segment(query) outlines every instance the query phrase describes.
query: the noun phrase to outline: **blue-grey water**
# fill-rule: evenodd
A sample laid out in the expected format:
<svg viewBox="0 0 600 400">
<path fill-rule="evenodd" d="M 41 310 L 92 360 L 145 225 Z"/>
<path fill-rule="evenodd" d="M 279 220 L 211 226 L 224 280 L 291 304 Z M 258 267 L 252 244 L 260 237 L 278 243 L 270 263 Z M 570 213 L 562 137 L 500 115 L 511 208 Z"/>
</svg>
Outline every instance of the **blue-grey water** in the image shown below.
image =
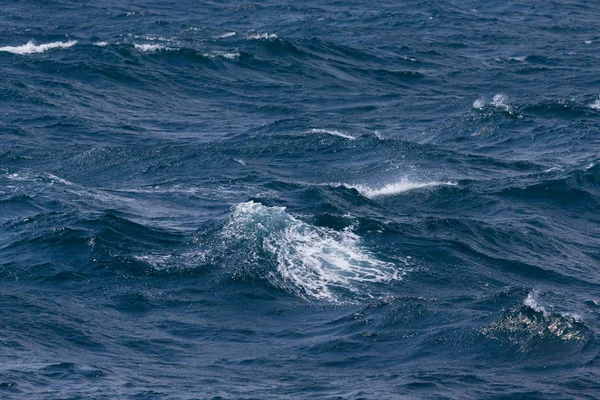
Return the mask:
<svg viewBox="0 0 600 400">
<path fill-rule="evenodd" d="M 302 1 L 237 2 L 233 1 L 2 0 L 0 12 L 0 398 L 7 399 L 573 399 L 600 399 L 600 3 L 593 1 Z"/>
</svg>

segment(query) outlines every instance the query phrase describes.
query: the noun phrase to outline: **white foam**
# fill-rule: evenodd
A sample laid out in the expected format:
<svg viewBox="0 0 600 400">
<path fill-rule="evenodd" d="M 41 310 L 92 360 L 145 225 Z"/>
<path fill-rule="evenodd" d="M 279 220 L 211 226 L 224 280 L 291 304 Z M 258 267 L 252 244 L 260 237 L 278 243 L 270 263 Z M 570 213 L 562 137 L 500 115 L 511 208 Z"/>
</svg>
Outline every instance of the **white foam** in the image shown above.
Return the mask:
<svg viewBox="0 0 600 400">
<path fill-rule="evenodd" d="M 380 133 L 378 130 L 374 130 L 373 132 L 372 130 L 373 135 L 379 140 L 385 140 L 385 138 Z"/>
<path fill-rule="evenodd" d="M 236 35 L 236 32 L 235 32 L 231 31 L 233 32 L 228 32 L 218 36 L 215 38 L 220 39 L 232 37 Z"/>
<path fill-rule="evenodd" d="M 77 44 L 77 41 L 73 40 L 74 41 L 62 42 L 55 42 L 37 45 L 33 41 L 29 41 L 27 44 L 20 46 L 16 46 L 14 47 L 10 46 L 0 47 L 0 51 L 9 52 L 15 54 L 19 54 L 23 55 L 26 54 L 41 53 L 52 49 L 63 48 L 68 48 L 73 46 Z"/>
<path fill-rule="evenodd" d="M 242 55 L 238 52 L 232 53 L 219 52 L 215 52 L 217 53 L 204 53 L 203 55 L 204 57 L 213 58 L 222 57 L 231 60 L 233 60 L 238 58 Z"/>
<path fill-rule="evenodd" d="M 485 99 L 483 98 L 477 98 L 473 103 L 473 108 L 481 110 L 482 109 L 485 107 Z"/>
<path fill-rule="evenodd" d="M 264 33 L 262 34 L 255 33 L 251 34 L 247 34 L 246 39 L 253 40 L 273 40 L 278 39 L 278 36 L 275 34 Z"/>
<path fill-rule="evenodd" d="M 105 47 L 108 46 L 108 42 L 102 41 L 94 43 L 93 44 L 93 45 L 101 47 Z"/>
<path fill-rule="evenodd" d="M 590 40 L 585 40 L 584 43 L 588 45 L 594 43 Z"/>
<path fill-rule="evenodd" d="M 351 185 L 345 184 L 342 186 L 355 189 L 364 196 L 370 198 L 395 195 L 411 190 L 439 186 L 455 186 L 458 184 L 451 182 L 440 182 L 436 181 L 426 182 L 413 182 L 406 180 L 401 180 L 401 181 L 385 185 L 378 188 L 374 188 L 363 185 Z"/>
<path fill-rule="evenodd" d="M 177 49 L 157 44 L 134 44 L 135 48 L 141 51 L 148 52 L 169 51 L 177 50 Z"/>
<path fill-rule="evenodd" d="M 19 181 L 42 182 L 48 180 L 50 181 L 50 184 L 54 184 L 56 182 L 69 186 L 75 186 L 72 182 L 66 180 L 50 173 L 35 174 L 31 172 L 25 171 L 27 172 L 15 173 L 6 175 L 7 178 L 14 181 Z"/>
<path fill-rule="evenodd" d="M 527 57 L 528 56 L 519 56 L 517 57 L 509 57 L 509 60 L 514 61 L 525 62 Z"/>
<path fill-rule="evenodd" d="M 372 297 L 367 285 L 377 283 L 388 283 L 393 280 L 400 280 L 405 271 L 392 263 L 379 260 L 368 250 L 362 246 L 360 237 L 348 229 L 341 232 L 324 227 L 317 227 L 300 220 L 286 212 L 285 207 L 267 207 L 259 203 L 251 201 L 237 205 L 223 230 L 223 234 L 226 238 L 254 243 L 255 249 L 249 252 L 263 252 L 275 265 L 275 271 L 262 272 L 272 284 L 305 298 L 321 299 L 336 302 L 340 302 L 340 293 L 351 293 L 358 296 Z M 256 254 L 246 254 L 245 258 L 260 264 Z"/>
<path fill-rule="evenodd" d="M 234 59 L 238 58 L 242 55 L 239 53 L 223 53 L 219 55 L 225 58 L 231 60 Z"/>
<path fill-rule="evenodd" d="M 348 134 L 336 130 L 320 129 L 312 129 L 308 132 L 314 134 L 327 134 L 344 138 L 351 140 L 355 140 L 356 138 Z"/>
<path fill-rule="evenodd" d="M 582 321 L 582 315 L 576 312 L 564 311 L 557 311 L 553 305 L 549 305 L 551 311 L 549 311 L 539 298 L 540 293 L 536 288 L 533 291 L 529 293 L 525 300 L 523 302 L 524 305 L 534 310 L 534 311 L 542 313 L 545 318 L 549 317 L 553 314 L 575 321 Z"/>
<path fill-rule="evenodd" d="M 491 101 L 487 102 L 487 100 L 484 96 L 479 98 L 473 102 L 473 108 L 475 109 L 482 110 L 489 106 L 490 107 L 507 113 L 522 119 L 522 115 L 516 114 L 511 105 L 510 105 L 508 97 L 503 94 L 499 93 L 494 95 Z"/>
<path fill-rule="evenodd" d="M 589 107 L 595 110 L 596 110 L 600 111 L 600 97 L 593 102 L 594 103 L 589 104 Z"/>
<path fill-rule="evenodd" d="M 562 171 L 563 169 L 562 167 L 558 166 L 553 166 L 555 167 L 551 167 L 543 171 L 545 173 L 547 173 L 557 171 Z"/>
<path fill-rule="evenodd" d="M 523 302 L 523 304 L 529 307 L 535 311 L 537 312 L 541 312 L 546 318 L 549 314 L 545 307 L 541 305 L 538 299 L 538 295 L 539 293 L 535 290 L 531 292 L 530 292 L 526 298 Z"/>
<path fill-rule="evenodd" d="M 512 108 L 509 104 L 507 96 L 506 96 L 502 94 L 496 94 L 490 103 L 493 107 L 509 112 L 512 112 Z"/>
</svg>

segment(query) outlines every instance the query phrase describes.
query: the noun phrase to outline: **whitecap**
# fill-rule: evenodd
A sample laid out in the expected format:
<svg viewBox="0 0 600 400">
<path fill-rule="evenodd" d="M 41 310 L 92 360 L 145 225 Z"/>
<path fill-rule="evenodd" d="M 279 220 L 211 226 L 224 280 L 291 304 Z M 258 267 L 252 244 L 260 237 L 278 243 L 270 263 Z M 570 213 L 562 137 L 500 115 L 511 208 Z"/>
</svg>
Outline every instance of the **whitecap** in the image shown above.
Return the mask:
<svg viewBox="0 0 600 400">
<path fill-rule="evenodd" d="M 473 103 L 473 108 L 481 110 L 482 109 L 485 107 L 485 99 L 483 98 L 477 98 Z"/>
<path fill-rule="evenodd" d="M 496 94 L 493 98 L 489 105 L 491 105 L 496 108 L 510 113 L 512 112 L 512 108 L 509 104 L 507 96 L 506 96 L 502 94 Z"/>
<path fill-rule="evenodd" d="M 229 60 L 233 60 L 238 58 L 242 55 L 238 52 L 227 53 L 225 52 L 218 52 L 214 53 L 203 53 L 203 56 L 206 57 L 213 59 L 219 57 L 221 57 Z"/>
<path fill-rule="evenodd" d="M 539 293 L 538 292 L 534 290 L 534 291 L 530 292 L 526 298 L 523 302 L 525 306 L 529 307 L 535 311 L 540 312 L 541 312 L 546 318 L 549 314 L 545 307 L 539 302 L 538 297 Z"/>
<path fill-rule="evenodd" d="M 372 134 L 376 137 L 375 138 L 382 141 L 385 140 L 385 137 L 382 135 L 381 134 L 378 130 L 374 130 L 373 132 L 372 130 Z"/>
<path fill-rule="evenodd" d="M 485 97 L 480 97 L 474 101 L 472 107 L 478 110 L 483 110 L 488 107 L 504 112 L 522 119 L 522 115 L 517 114 L 514 110 L 509 101 L 508 97 L 503 94 L 499 93 L 494 95 L 492 99 L 488 102 Z"/>
<path fill-rule="evenodd" d="M 378 188 L 374 188 L 363 185 L 354 185 L 342 184 L 346 187 L 355 189 L 365 197 L 372 198 L 395 195 L 411 190 L 439 186 L 456 186 L 458 183 L 450 182 L 441 182 L 437 181 L 423 182 L 413 182 L 406 180 L 401 180 L 401 181 L 385 185 Z"/>
<path fill-rule="evenodd" d="M 314 299 L 340 302 L 343 295 L 351 294 L 357 297 L 373 297 L 372 292 L 368 286 L 376 283 L 388 283 L 394 280 L 400 280 L 405 272 L 393 263 L 382 261 L 362 245 L 361 238 L 349 229 L 338 231 L 329 228 L 314 226 L 287 213 L 285 207 L 269 207 L 250 201 L 237 205 L 223 229 L 222 234 L 229 247 L 244 248 L 244 261 L 250 264 L 243 268 L 242 274 L 258 274 L 273 285 L 306 299 Z M 275 269 L 261 269 L 260 266 L 265 264 L 265 258 Z"/>
<path fill-rule="evenodd" d="M 0 51 L 9 52 L 15 54 L 26 54 L 41 53 L 52 49 L 63 48 L 68 48 L 73 46 L 77 44 L 78 42 L 74 40 L 66 42 L 55 42 L 37 45 L 33 41 L 29 41 L 27 44 L 20 46 L 10 46 L 0 47 Z"/>
<path fill-rule="evenodd" d="M 355 140 L 356 138 L 348 134 L 336 130 L 320 129 L 311 129 L 308 133 L 315 134 L 327 134 L 344 138 L 351 140 Z"/>
<path fill-rule="evenodd" d="M 264 34 L 252 33 L 253 34 L 248 34 L 245 39 L 252 40 L 274 40 L 279 38 L 276 34 L 262 33 Z"/>
<path fill-rule="evenodd" d="M 600 111 L 600 97 L 593 102 L 594 103 L 589 104 L 589 107 L 595 110 L 596 110 Z"/>
<path fill-rule="evenodd" d="M 547 173 L 558 171 L 562 171 L 563 169 L 563 168 L 559 166 L 555 166 L 544 170 L 544 171 L 542 172 Z"/>
<path fill-rule="evenodd" d="M 222 39 L 232 37 L 236 35 L 236 32 L 235 32 L 231 31 L 233 32 L 228 32 L 223 34 L 216 37 L 218 39 Z"/>
<path fill-rule="evenodd" d="M 525 62 L 527 58 L 527 56 L 519 56 L 517 57 L 509 57 L 508 60 L 512 61 Z"/>
<path fill-rule="evenodd" d="M 134 44 L 135 48 L 141 51 L 148 52 L 169 51 L 177 50 L 177 49 L 157 44 Z"/>
<path fill-rule="evenodd" d="M 104 47 L 108 46 L 108 42 L 102 41 L 100 41 L 92 44 L 95 46 L 102 47 Z"/>
</svg>

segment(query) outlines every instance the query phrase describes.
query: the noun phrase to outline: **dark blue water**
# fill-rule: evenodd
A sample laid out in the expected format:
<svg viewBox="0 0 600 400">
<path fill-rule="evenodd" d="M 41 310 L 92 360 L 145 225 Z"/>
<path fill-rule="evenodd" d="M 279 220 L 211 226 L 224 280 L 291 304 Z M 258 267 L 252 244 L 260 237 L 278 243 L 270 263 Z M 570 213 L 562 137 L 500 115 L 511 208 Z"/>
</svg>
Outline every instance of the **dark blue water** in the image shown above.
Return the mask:
<svg viewBox="0 0 600 400">
<path fill-rule="evenodd" d="M 274 398 L 353 399 L 440 398 L 594 399 L 600 397 L 600 6 L 592 1 L 557 1 L 281 2 L 139 1 L 3 0 L 0 15 L 0 393 L 2 399 L 111 399 Z"/>
</svg>

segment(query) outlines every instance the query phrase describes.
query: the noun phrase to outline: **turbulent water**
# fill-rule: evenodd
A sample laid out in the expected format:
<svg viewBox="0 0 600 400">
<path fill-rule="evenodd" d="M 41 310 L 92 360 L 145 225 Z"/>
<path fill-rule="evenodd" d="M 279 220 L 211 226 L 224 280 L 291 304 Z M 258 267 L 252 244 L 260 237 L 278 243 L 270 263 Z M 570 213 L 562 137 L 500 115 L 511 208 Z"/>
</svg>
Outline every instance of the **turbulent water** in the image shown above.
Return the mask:
<svg viewBox="0 0 600 400">
<path fill-rule="evenodd" d="M 13 0 L 2 2 L 0 17 L 0 398 L 75 399 L 309 398 L 339 399 L 453 398 L 594 399 L 600 397 L 600 6 L 595 1 L 343 1 L 266 2 Z"/>
</svg>

